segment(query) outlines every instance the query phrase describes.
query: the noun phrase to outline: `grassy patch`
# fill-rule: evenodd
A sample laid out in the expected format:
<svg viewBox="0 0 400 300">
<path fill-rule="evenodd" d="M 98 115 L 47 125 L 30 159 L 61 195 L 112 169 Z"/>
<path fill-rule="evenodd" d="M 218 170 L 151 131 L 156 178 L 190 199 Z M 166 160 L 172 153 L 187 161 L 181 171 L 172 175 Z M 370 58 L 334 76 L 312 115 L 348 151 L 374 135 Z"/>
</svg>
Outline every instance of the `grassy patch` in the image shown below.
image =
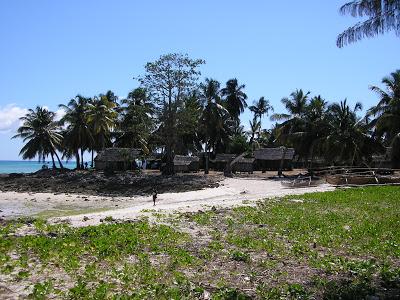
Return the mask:
<svg viewBox="0 0 400 300">
<path fill-rule="evenodd" d="M 26 295 L 34 299 L 58 298 L 73 299 L 205 299 L 360 299 L 373 295 L 389 299 L 398 297 L 400 293 L 400 189 L 396 187 L 370 187 L 301 195 L 301 202 L 290 201 L 296 197 L 262 201 L 255 207 L 248 206 L 221 210 L 214 210 L 170 216 L 157 215 L 157 219 L 164 224 L 150 224 L 147 218 L 133 222 L 119 223 L 107 218 L 102 225 L 79 228 L 72 228 L 67 225 L 49 225 L 39 220 L 22 220 L 2 223 L 0 227 L 0 273 L 11 277 L 10 285 L 16 282 L 27 286 Z M 36 227 L 36 234 L 21 236 L 14 234 L 25 224 Z"/>
<path fill-rule="evenodd" d="M 107 207 L 103 208 L 85 208 L 73 209 L 72 206 L 58 206 L 60 207 L 55 207 L 55 209 L 45 210 L 40 212 L 35 215 L 35 217 L 43 219 L 46 219 L 56 217 L 64 217 L 77 215 L 95 213 L 102 212 L 112 209 Z"/>
</svg>

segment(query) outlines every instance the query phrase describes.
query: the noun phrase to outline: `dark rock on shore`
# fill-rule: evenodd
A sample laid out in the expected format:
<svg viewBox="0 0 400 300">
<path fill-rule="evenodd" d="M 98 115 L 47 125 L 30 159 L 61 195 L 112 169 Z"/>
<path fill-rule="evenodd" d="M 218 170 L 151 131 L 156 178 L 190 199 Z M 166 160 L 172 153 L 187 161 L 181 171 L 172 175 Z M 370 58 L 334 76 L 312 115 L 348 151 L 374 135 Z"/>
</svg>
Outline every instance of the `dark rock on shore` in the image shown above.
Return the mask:
<svg viewBox="0 0 400 300">
<path fill-rule="evenodd" d="M 138 174 L 134 172 L 122 172 L 116 173 L 112 176 L 106 175 L 102 172 L 98 171 L 55 170 L 41 170 L 37 172 L 29 174 L 17 174 L 2 175 L 0 178 L 0 190 L 5 191 L 28 192 L 71 193 L 85 194 L 89 195 L 122 196 L 147 195 L 151 194 L 154 188 L 160 193 L 171 192 L 180 192 L 203 189 L 209 187 L 217 187 L 220 180 L 222 180 L 222 176 L 215 175 L 211 176 L 206 176 L 202 174 L 182 174 L 171 176 L 164 176 L 154 173 L 148 173 Z"/>
</svg>

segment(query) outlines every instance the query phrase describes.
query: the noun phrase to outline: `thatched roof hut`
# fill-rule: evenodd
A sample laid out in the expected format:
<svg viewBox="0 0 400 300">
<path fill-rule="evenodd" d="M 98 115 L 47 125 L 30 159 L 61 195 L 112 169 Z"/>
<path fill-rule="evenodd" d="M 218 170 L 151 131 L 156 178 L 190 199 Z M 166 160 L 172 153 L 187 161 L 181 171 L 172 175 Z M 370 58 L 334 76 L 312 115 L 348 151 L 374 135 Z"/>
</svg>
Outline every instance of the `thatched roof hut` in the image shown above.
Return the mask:
<svg viewBox="0 0 400 300">
<path fill-rule="evenodd" d="M 197 156 L 189 156 L 175 155 L 173 163 L 174 163 L 174 170 L 176 173 L 183 172 L 194 172 L 199 170 L 199 157 Z"/>
<path fill-rule="evenodd" d="M 370 165 L 374 167 L 380 167 L 389 168 L 393 167 L 392 164 L 392 147 L 386 147 L 385 149 L 385 153 L 372 156 L 372 161 Z"/>
<path fill-rule="evenodd" d="M 230 154 L 222 153 L 216 155 L 215 159 L 210 160 L 210 167 L 215 170 L 220 171 L 224 171 L 228 162 L 229 163 L 237 156 L 234 154 Z"/>
<path fill-rule="evenodd" d="M 281 160 L 283 155 L 285 155 L 284 160 L 292 160 L 295 152 L 293 148 L 286 148 L 286 154 L 285 152 L 285 148 L 283 147 L 278 147 L 276 148 L 264 148 L 258 149 L 254 151 L 254 155 L 257 160 L 267 160 L 272 161 L 277 160 Z"/>
<path fill-rule="evenodd" d="M 253 173 L 255 164 L 255 158 L 241 158 L 239 159 L 233 163 L 232 168 L 232 173 L 241 172 Z"/>
<path fill-rule="evenodd" d="M 107 148 L 102 151 L 98 153 L 94 160 L 95 164 L 95 169 L 100 170 L 111 169 L 109 170 L 119 171 L 130 170 L 135 169 L 136 165 L 135 161 L 141 154 L 141 149 L 125 148 Z"/>
<path fill-rule="evenodd" d="M 282 159 L 282 156 L 284 161 L 283 169 L 288 170 L 292 169 L 292 162 L 295 152 L 294 148 L 286 148 L 286 152 L 284 147 L 278 147 L 276 148 L 265 148 L 259 149 L 254 151 L 254 156 L 256 160 L 257 169 L 261 169 L 262 171 L 269 170 L 278 170 Z"/>
</svg>

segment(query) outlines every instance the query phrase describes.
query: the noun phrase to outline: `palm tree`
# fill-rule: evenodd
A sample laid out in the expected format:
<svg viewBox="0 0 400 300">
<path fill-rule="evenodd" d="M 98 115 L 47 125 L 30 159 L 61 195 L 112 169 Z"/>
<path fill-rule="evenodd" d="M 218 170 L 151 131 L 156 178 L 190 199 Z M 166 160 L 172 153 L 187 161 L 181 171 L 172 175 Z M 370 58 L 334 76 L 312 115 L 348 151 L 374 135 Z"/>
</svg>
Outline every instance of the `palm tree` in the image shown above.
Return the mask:
<svg viewBox="0 0 400 300">
<path fill-rule="evenodd" d="M 273 111 L 273 107 L 270 104 L 269 100 L 268 100 L 263 97 L 260 98 L 260 99 L 251 106 L 249 108 L 254 114 L 254 115 L 260 119 L 260 126 L 261 128 L 261 124 L 262 118 L 265 114 L 268 115 L 269 111 Z"/>
<path fill-rule="evenodd" d="M 269 100 L 268 100 L 263 97 L 260 98 L 260 99 L 251 106 L 249 108 L 254 114 L 255 118 L 259 117 L 259 130 L 258 135 L 259 137 L 261 132 L 262 126 L 262 118 L 265 114 L 268 115 L 269 111 L 273 111 L 273 107 L 270 104 Z M 254 119 L 253 122 L 254 124 Z"/>
<path fill-rule="evenodd" d="M 106 95 L 101 95 L 92 99 L 88 102 L 87 111 L 87 121 L 90 128 L 93 139 L 93 144 L 91 145 L 92 155 L 92 160 L 91 165 L 93 168 L 93 162 L 94 150 L 99 151 L 104 149 L 106 145 L 111 144 L 110 137 L 111 132 L 115 126 L 116 116 L 117 118 L 117 113 L 115 110 L 116 106 L 117 106 L 115 102 L 110 101 Z"/>
<path fill-rule="evenodd" d="M 370 160 L 372 153 L 381 151 L 381 147 L 377 140 L 371 137 L 369 130 L 370 126 L 365 120 L 365 118 L 359 118 L 356 112 L 362 109 L 361 103 L 357 103 L 352 110 L 347 103 L 347 99 L 339 103 L 335 103 L 329 106 L 328 110 L 328 114 L 330 130 L 329 134 L 326 139 L 325 148 L 325 153 L 328 160 L 333 162 L 346 163 L 353 165 Z"/>
<path fill-rule="evenodd" d="M 300 131 L 295 134 L 300 137 L 301 137 L 300 148 L 305 148 L 305 151 L 302 152 L 306 154 L 306 157 L 309 162 L 308 167 L 312 173 L 312 168 L 315 154 L 317 149 L 321 154 L 322 152 L 321 150 L 324 143 L 325 139 L 329 132 L 329 127 L 327 117 L 327 103 L 321 96 L 317 96 L 312 98 L 306 108 L 306 111 L 304 117 L 303 131 Z"/>
<path fill-rule="evenodd" d="M 287 113 L 276 113 L 271 116 L 271 121 L 285 121 L 279 125 L 277 132 L 277 139 L 280 140 L 283 145 L 288 144 L 293 137 L 293 132 L 301 131 L 301 128 L 304 124 L 304 117 L 306 113 L 307 109 L 308 101 L 310 92 L 304 93 L 302 89 L 295 91 L 291 93 L 289 97 L 286 97 L 281 100 L 282 104 L 286 107 Z M 285 157 L 287 150 L 285 146 L 283 153 L 280 165 L 278 172 L 278 176 L 282 176 L 282 171 Z"/>
<path fill-rule="evenodd" d="M 257 133 L 258 134 L 258 138 L 260 138 L 261 122 L 261 120 L 258 120 L 257 116 L 255 113 L 252 121 L 249 121 L 250 129 L 250 138 L 249 143 L 252 147 L 253 152 L 254 151 L 256 147 L 256 141 L 255 137 Z"/>
<path fill-rule="evenodd" d="M 345 3 L 340 9 L 340 13 L 344 15 L 349 14 L 354 17 L 367 17 L 366 21 L 362 21 L 347 29 L 337 37 L 337 46 L 340 48 L 349 43 L 353 43 L 366 37 L 372 37 L 393 30 L 395 31 L 396 35 L 400 36 L 400 0 L 356 0 Z"/>
<path fill-rule="evenodd" d="M 386 91 L 376 86 L 371 86 L 370 89 L 379 95 L 380 99 L 377 105 L 371 108 L 368 112 L 368 116 L 372 116 L 375 118 L 371 121 L 371 125 L 375 127 L 378 137 L 383 137 L 385 146 L 392 145 L 392 155 L 396 156 L 400 155 L 400 148 L 395 146 L 400 144 L 396 140 L 400 138 L 400 70 L 397 70 L 387 77 L 383 78 L 382 82 L 386 87 Z M 397 161 L 392 158 L 393 164 Z M 398 168 L 400 165 L 396 165 Z"/>
<path fill-rule="evenodd" d="M 44 161 L 46 157 L 50 154 L 52 159 L 53 168 L 56 168 L 54 157 L 55 155 L 61 168 L 64 168 L 56 150 L 61 143 L 62 137 L 57 122 L 54 121 L 55 113 L 37 105 L 35 110 L 29 109 L 28 113 L 19 120 L 23 121 L 23 125 L 17 129 L 18 134 L 17 134 L 11 138 L 22 138 L 24 142 L 27 142 L 20 151 L 20 155 L 22 155 L 23 159 L 31 159 L 38 156 L 39 161 Z"/>
<path fill-rule="evenodd" d="M 209 170 L 209 155 L 210 147 L 214 149 L 221 138 L 229 136 L 229 130 L 227 124 L 227 117 L 229 114 L 228 110 L 221 105 L 221 100 L 219 96 L 220 83 L 213 79 L 206 78 L 205 83 L 200 84 L 200 99 L 203 103 L 204 107 L 200 120 L 200 131 L 203 133 L 204 139 L 206 158 L 205 165 L 205 174 L 208 174 Z"/>
<path fill-rule="evenodd" d="M 244 112 L 244 110 L 247 106 L 246 100 L 247 96 L 243 91 L 246 85 L 239 85 L 237 78 L 233 79 L 227 80 L 226 87 L 221 90 L 221 94 L 224 99 L 225 106 L 231 116 L 232 119 L 237 120 L 239 119 L 240 114 Z"/>
<path fill-rule="evenodd" d="M 145 153 L 149 152 L 148 143 L 151 131 L 153 127 L 153 121 L 151 116 L 154 111 L 154 106 L 150 101 L 147 91 L 143 88 L 136 88 L 129 93 L 127 98 L 122 100 L 121 112 L 115 134 L 116 138 L 115 143 L 116 146 L 122 147 L 141 148 Z"/>
<path fill-rule="evenodd" d="M 68 157 L 74 155 L 76 158 L 76 163 L 77 169 L 83 169 L 83 152 L 93 144 L 93 138 L 90 126 L 88 120 L 88 104 L 90 99 L 78 95 L 73 99 L 71 99 L 67 106 L 62 104 L 58 106 L 65 110 L 65 114 L 60 121 L 61 125 L 66 125 L 63 144 L 66 149 L 64 155 Z"/>
</svg>

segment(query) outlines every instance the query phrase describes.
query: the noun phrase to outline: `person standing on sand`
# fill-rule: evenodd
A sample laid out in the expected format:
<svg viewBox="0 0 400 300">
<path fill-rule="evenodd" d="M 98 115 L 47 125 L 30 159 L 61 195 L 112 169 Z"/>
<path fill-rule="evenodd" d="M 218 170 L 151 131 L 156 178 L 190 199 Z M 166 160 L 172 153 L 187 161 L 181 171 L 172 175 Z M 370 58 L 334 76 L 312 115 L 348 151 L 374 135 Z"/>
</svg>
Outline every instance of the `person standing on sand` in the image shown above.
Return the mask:
<svg viewBox="0 0 400 300">
<path fill-rule="evenodd" d="M 155 189 L 153 189 L 152 198 L 153 196 L 153 206 L 157 205 L 156 204 L 157 194 L 157 190 Z"/>
</svg>

